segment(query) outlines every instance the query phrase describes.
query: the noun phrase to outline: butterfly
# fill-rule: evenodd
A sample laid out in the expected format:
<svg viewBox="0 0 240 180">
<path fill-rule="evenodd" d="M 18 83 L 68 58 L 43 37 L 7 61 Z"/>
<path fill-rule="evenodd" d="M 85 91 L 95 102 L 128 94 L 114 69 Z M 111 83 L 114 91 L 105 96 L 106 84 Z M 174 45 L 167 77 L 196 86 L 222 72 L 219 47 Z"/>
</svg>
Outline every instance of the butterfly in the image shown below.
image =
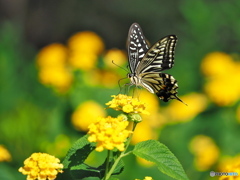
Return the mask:
<svg viewBox="0 0 240 180">
<path fill-rule="evenodd" d="M 178 86 L 177 82 L 173 76 L 169 74 L 163 73 L 161 71 L 172 68 L 174 64 L 174 52 L 177 40 L 177 35 L 169 35 L 161 39 L 149 48 L 149 44 L 144 36 L 140 26 L 136 23 L 133 23 L 129 30 L 127 44 L 128 54 L 128 58 L 130 73 L 127 75 L 130 80 L 132 85 L 140 86 L 146 89 L 151 93 L 156 94 L 159 98 L 165 102 L 167 102 L 171 99 L 176 99 L 185 104 L 177 95 L 177 90 Z"/>
</svg>

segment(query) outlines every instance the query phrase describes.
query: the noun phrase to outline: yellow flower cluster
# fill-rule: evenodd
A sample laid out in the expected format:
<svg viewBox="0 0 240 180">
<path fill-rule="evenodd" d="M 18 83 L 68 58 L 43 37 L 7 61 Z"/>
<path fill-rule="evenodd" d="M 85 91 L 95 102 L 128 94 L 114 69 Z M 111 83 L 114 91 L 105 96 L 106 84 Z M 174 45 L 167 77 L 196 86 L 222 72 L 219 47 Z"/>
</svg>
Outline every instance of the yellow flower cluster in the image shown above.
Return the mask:
<svg viewBox="0 0 240 180">
<path fill-rule="evenodd" d="M 130 135 L 131 131 L 127 130 L 126 129 L 128 125 L 128 121 L 124 121 L 123 122 L 122 117 L 114 118 L 109 116 L 106 118 L 98 118 L 96 122 L 91 124 L 89 128 L 88 134 L 90 135 L 88 139 L 91 142 L 95 142 L 97 143 L 96 147 L 96 151 L 103 151 L 104 149 L 111 150 L 115 148 L 116 148 L 120 151 L 124 151 L 125 147 L 124 148 L 124 143 L 129 135 Z"/>
<path fill-rule="evenodd" d="M 118 111 L 121 111 L 128 114 L 135 113 L 149 114 L 147 110 L 146 112 L 146 107 L 145 103 L 142 102 L 137 99 L 130 96 L 125 95 L 121 94 L 117 95 L 113 95 L 113 100 L 112 100 L 105 104 L 109 106 L 109 108 L 110 108 L 114 109 Z"/>
<path fill-rule="evenodd" d="M 59 172 L 62 173 L 62 171 L 63 165 L 61 164 L 59 159 L 55 157 L 45 153 L 33 153 L 31 156 L 24 161 L 24 167 L 20 167 L 19 170 L 21 173 L 28 176 L 27 179 L 30 180 L 36 180 L 34 179 L 43 180 L 54 180 Z"/>
<path fill-rule="evenodd" d="M 56 90 L 60 92 L 64 92 L 70 87 L 72 80 L 72 75 L 68 67 L 67 66 L 67 49 L 64 45 L 56 43 L 47 46 L 42 49 L 39 53 L 37 57 L 37 63 L 39 70 L 39 78 L 41 83 L 55 88 Z"/>
<path fill-rule="evenodd" d="M 238 155 L 234 157 L 227 157 L 225 158 L 220 162 L 219 169 L 220 172 L 233 172 L 238 173 L 238 176 L 222 176 L 218 179 L 221 180 L 239 180 L 240 178 L 240 155 Z"/>
<path fill-rule="evenodd" d="M 190 149 L 193 154 L 194 154 L 195 158 L 194 160 L 196 168 L 200 171 L 204 171 L 209 169 L 218 159 L 219 155 L 219 149 L 211 138 L 207 136 L 203 135 L 199 135 L 195 137 L 194 137 L 191 142 L 190 145 Z"/>
<path fill-rule="evenodd" d="M 9 152 L 8 151 L 4 146 L 0 145 L 0 162 L 7 161 L 11 161 L 11 156 Z"/>
<path fill-rule="evenodd" d="M 93 101 L 87 101 L 78 106 L 72 115 L 71 119 L 72 123 L 77 130 L 83 131 L 87 132 L 88 130 L 88 126 L 95 121 L 98 117 L 102 117 L 106 115 L 105 114 L 104 108 L 97 103 Z"/>
<path fill-rule="evenodd" d="M 205 91 L 211 100 L 215 103 L 220 106 L 228 106 L 233 104 L 237 101 L 239 100 L 240 96 L 240 85 L 239 87 L 240 81 L 240 70 L 239 72 L 240 67 L 240 63 L 236 61 L 234 61 L 233 57 L 225 53 L 221 52 L 214 52 L 209 54 L 203 59 L 201 67 L 202 71 L 206 76 L 208 79 L 208 81 L 205 86 Z"/>
</svg>

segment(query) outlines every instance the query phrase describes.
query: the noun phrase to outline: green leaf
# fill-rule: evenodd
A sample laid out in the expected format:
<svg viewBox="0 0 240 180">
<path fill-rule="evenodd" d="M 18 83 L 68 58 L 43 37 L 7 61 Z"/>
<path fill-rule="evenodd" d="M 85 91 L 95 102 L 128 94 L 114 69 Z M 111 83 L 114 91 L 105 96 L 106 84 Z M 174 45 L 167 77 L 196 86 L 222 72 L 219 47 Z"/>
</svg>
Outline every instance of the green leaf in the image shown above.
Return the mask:
<svg viewBox="0 0 240 180">
<path fill-rule="evenodd" d="M 85 164 L 82 164 L 76 167 L 71 168 L 70 173 L 72 178 L 75 179 L 83 179 L 89 177 L 98 177 L 100 179 L 104 176 L 104 172 L 99 171 L 97 168 L 91 167 Z"/>
<path fill-rule="evenodd" d="M 95 144 L 93 143 L 91 143 L 87 140 L 88 136 L 87 134 L 86 136 L 84 136 L 75 142 L 68 152 L 64 160 L 63 161 L 64 169 L 73 167 L 83 163 L 91 152 L 95 149 Z"/>
<path fill-rule="evenodd" d="M 86 177 L 102 177 L 104 173 L 105 172 L 102 172 L 97 168 L 89 166 L 86 164 L 84 164 L 84 162 L 88 156 L 95 148 L 95 144 L 93 143 L 91 143 L 87 140 L 88 136 L 87 134 L 86 136 L 84 136 L 75 142 L 68 152 L 63 162 L 64 168 L 64 173 L 69 174 L 71 175 L 73 179 L 82 179 Z"/>
<path fill-rule="evenodd" d="M 165 174 L 175 179 L 180 180 L 188 180 L 188 178 L 179 161 L 178 160 L 170 150 L 163 144 L 155 140 L 147 140 L 149 141 L 144 141 L 137 144 L 134 148 L 133 153 L 137 156 L 143 158 L 147 160 L 155 163 L 160 171 Z"/>
<path fill-rule="evenodd" d="M 65 177 L 67 173 L 68 174 L 74 179 L 82 179 L 88 177 L 97 177 L 101 179 L 104 176 L 106 168 L 106 161 L 101 165 L 97 167 L 93 167 L 86 164 L 84 162 L 88 156 L 95 148 L 95 143 L 91 143 L 87 140 L 88 136 L 89 135 L 86 135 L 75 142 L 68 152 L 63 162 L 64 167 L 64 171 Z M 120 161 L 117 166 L 113 173 L 113 175 L 115 175 L 119 174 L 123 171 L 124 165 L 122 161 Z M 114 162 L 114 158 L 113 156 L 110 160 L 110 164 L 111 166 Z"/>
</svg>

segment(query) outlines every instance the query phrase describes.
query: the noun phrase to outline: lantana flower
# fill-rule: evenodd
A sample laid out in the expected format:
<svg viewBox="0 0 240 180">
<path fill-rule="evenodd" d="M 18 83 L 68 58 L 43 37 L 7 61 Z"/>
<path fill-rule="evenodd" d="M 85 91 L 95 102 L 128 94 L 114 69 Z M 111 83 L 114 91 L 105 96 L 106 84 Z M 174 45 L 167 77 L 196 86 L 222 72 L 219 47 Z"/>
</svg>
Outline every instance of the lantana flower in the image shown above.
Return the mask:
<svg viewBox="0 0 240 180">
<path fill-rule="evenodd" d="M 146 111 L 146 107 L 145 103 L 144 103 L 140 101 L 136 98 L 133 98 L 133 97 L 121 94 L 117 95 L 112 95 L 113 99 L 107 103 L 105 104 L 109 106 L 108 107 L 118 111 L 123 111 L 123 112 L 128 114 L 135 113 L 135 114 L 139 113 L 146 114 L 150 114 L 148 113 L 150 112 Z"/>
<path fill-rule="evenodd" d="M 20 167 L 19 170 L 22 174 L 27 175 L 27 180 L 36 180 L 34 179 L 43 180 L 54 180 L 59 172 L 62 173 L 63 164 L 60 164 L 60 160 L 51 155 L 44 153 L 33 153 L 31 156 L 24 161 L 24 167 Z"/>
<path fill-rule="evenodd" d="M 111 150 L 115 148 L 116 148 L 120 151 L 124 151 L 124 143 L 132 131 L 126 130 L 127 127 L 129 122 L 127 121 L 123 121 L 123 120 L 122 116 L 115 118 L 109 116 L 106 118 L 98 118 L 96 122 L 91 124 L 89 127 L 89 130 L 88 134 L 90 135 L 88 139 L 91 142 L 95 142 L 97 143 L 96 147 L 96 151 L 103 151 L 104 149 Z"/>
</svg>

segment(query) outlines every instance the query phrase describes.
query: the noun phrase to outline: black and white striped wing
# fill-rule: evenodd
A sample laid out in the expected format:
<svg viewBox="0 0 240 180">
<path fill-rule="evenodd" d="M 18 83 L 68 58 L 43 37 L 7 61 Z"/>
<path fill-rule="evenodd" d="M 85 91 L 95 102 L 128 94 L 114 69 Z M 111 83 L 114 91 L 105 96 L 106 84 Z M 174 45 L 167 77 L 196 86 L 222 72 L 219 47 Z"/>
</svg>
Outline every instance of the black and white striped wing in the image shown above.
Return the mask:
<svg viewBox="0 0 240 180">
<path fill-rule="evenodd" d="M 129 29 L 127 46 L 128 50 L 128 55 L 129 65 L 131 73 L 132 73 L 136 72 L 136 68 L 137 68 L 140 62 L 149 48 L 149 46 L 147 43 L 142 31 L 140 27 L 137 23 L 133 23 Z"/>
<path fill-rule="evenodd" d="M 139 74 L 149 72 L 159 72 L 168 69 L 172 68 L 174 64 L 174 53 L 177 40 L 177 36 L 173 35 L 169 35 L 160 40 L 156 43 L 147 51 L 142 60 L 138 66 L 137 70 L 136 68 L 136 73 Z"/>
</svg>

